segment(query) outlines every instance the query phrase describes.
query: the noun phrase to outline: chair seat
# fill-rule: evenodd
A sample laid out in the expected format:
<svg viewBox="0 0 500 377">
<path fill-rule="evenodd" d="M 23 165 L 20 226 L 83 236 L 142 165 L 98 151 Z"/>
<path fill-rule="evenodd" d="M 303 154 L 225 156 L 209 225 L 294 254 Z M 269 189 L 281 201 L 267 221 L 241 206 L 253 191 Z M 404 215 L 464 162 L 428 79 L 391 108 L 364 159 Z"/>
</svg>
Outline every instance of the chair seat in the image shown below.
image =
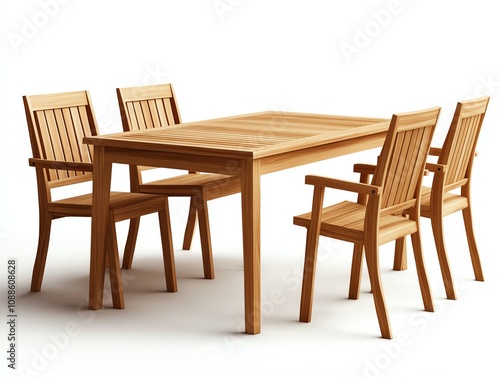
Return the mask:
<svg viewBox="0 0 500 377">
<path fill-rule="evenodd" d="M 468 207 L 468 198 L 451 192 L 446 192 L 443 197 L 443 216 L 445 216 L 453 213 Z M 422 187 L 421 206 L 421 216 L 428 218 L 432 217 L 431 216 L 431 206 L 430 204 L 431 188 L 427 187 Z"/>
<path fill-rule="evenodd" d="M 161 194 L 171 196 L 186 196 L 186 192 L 192 191 L 194 195 L 197 191 L 204 190 L 208 200 L 225 196 L 240 192 L 240 180 L 238 176 L 232 176 L 220 174 L 185 174 L 146 183 L 140 185 L 140 191 L 144 193 Z"/>
<path fill-rule="evenodd" d="M 165 197 L 161 195 L 154 195 L 137 193 L 121 192 L 111 192 L 109 205 L 110 209 L 115 212 L 116 221 L 128 219 L 136 215 L 130 216 L 131 213 L 135 213 L 139 216 L 146 214 L 157 212 L 165 207 Z M 73 216 L 92 217 L 92 194 L 90 193 L 69 198 L 54 201 L 48 204 L 49 211 L 56 217 Z"/>
<path fill-rule="evenodd" d="M 341 240 L 360 244 L 364 242 L 364 227 L 366 208 L 364 205 L 347 201 L 346 201 L 324 208 L 321 217 L 321 225 L 320 234 L 323 236 L 333 237 Z M 417 231 L 417 226 L 416 222 L 399 215 L 384 214 L 380 216 L 379 241 L 380 245 L 399 238 L 401 234 L 410 234 Z M 294 217 L 294 224 L 308 228 L 310 223 L 311 213 L 307 213 Z"/>
</svg>

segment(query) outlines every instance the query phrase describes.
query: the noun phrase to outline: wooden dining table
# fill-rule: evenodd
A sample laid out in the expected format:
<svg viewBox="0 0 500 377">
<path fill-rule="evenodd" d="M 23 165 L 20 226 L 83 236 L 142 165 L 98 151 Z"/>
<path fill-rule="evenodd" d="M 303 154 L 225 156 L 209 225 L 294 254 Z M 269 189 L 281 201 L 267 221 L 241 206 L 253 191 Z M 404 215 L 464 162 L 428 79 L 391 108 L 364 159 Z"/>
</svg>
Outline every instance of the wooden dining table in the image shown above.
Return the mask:
<svg viewBox="0 0 500 377">
<path fill-rule="evenodd" d="M 260 217 L 260 199 L 261 175 L 381 146 L 384 140 L 389 124 L 389 119 L 273 111 L 267 111 L 180 124 L 160 129 L 111 134 L 84 138 L 84 143 L 93 145 L 94 155 L 93 204 L 91 236 L 91 253 L 89 287 L 89 309 L 97 310 L 102 308 L 104 287 L 106 232 L 112 169 L 112 163 L 173 168 L 199 172 L 216 173 L 239 176 L 241 181 L 241 195 L 243 238 L 245 332 L 249 334 L 260 334 L 261 324 Z"/>
</svg>

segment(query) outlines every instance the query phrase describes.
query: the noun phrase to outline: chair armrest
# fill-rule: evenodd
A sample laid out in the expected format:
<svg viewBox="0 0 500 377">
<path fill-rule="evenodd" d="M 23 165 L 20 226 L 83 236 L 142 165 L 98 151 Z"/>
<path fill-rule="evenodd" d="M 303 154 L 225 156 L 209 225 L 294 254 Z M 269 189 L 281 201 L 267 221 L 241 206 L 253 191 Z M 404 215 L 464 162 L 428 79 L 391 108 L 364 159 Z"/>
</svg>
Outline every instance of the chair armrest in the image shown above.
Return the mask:
<svg viewBox="0 0 500 377">
<path fill-rule="evenodd" d="M 432 147 L 431 147 L 429 151 L 429 155 L 436 156 L 440 156 L 440 155 L 442 148 Z"/>
<path fill-rule="evenodd" d="M 429 155 L 436 156 L 440 156 L 440 154 L 442 150 L 442 148 L 431 147 L 429 151 Z M 475 150 L 474 155 L 476 158 L 479 154 L 479 152 L 477 151 L 476 152 Z"/>
<path fill-rule="evenodd" d="M 373 175 L 374 171 L 375 173 L 376 165 L 366 164 L 355 164 L 353 168 L 353 169 L 355 173 L 368 174 Z"/>
<path fill-rule="evenodd" d="M 446 170 L 447 165 L 440 164 L 436 163 L 426 163 L 425 168 L 425 170 L 427 170 L 434 173 L 444 173 Z"/>
<path fill-rule="evenodd" d="M 381 187 L 368 184 L 360 183 L 318 176 L 307 175 L 305 179 L 305 183 L 317 186 L 327 187 L 346 191 L 355 192 L 360 194 L 375 195 L 380 195 L 381 191 Z"/>
<path fill-rule="evenodd" d="M 58 161 L 54 160 L 50 160 L 35 158 L 29 158 L 29 165 L 33 167 L 45 168 L 50 169 L 68 170 L 75 171 L 82 171 L 93 172 L 93 163 L 76 162 Z"/>
</svg>

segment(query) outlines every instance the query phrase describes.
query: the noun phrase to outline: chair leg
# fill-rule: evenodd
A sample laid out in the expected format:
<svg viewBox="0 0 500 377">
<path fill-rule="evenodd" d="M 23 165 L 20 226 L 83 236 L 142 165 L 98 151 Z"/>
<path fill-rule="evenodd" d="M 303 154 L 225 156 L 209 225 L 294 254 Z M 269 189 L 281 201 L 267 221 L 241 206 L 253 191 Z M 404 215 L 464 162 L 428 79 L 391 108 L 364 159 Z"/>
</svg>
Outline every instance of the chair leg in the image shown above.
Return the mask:
<svg viewBox="0 0 500 377">
<path fill-rule="evenodd" d="M 382 337 L 386 339 L 392 339 L 392 335 L 382 287 L 381 282 L 378 253 L 378 247 L 375 242 L 372 244 L 365 245 L 365 249 L 366 259 L 374 301 L 377 315 Z"/>
<path fill-rule="evenodd" d="M 310 225 L 307 229 L 306 243 L 303 273 L 299 320 L 302 322 L 310 322 L 312 315 L 312 308 L 314 289 L 315 273 L 316 269 L 317 255 L 321 225 L 320 220 L 320 214 L 322 209 L 322 205 L 324 197 L 324 187 L 315 186 L 314 191 Z"/>
<path fill-rule="evenodd" d="M 425 268 L 424 261 L 421 244 L 420 232 L 416 232 L 411 235 L 412 244 L 415 260 L 417 273 L 421 292 L 425 310 L 430 312 L 434 312 L 434 308 L 433 303 L 432 296 Z"/>
<path fill-rule="evenodd" d="M 202 254 L 204 274 L 204 279 L 214 279 L 214 270 L 211 243 L 210 227 L 209 222 L 208 209 L 207 202 L 203 194 L 200 194 L 197 207 L 199 226 Z"/>
<path fill-rule="evenodd" d="M 447 298 L 455 300 L 456 298 L 451 272 L 445 246 L 443 228 L 443 216 L 435 216 L 431 218 L 431 222 L 435 243 L 442 276 L 445 288 Z"/>
<path fill-rule="evenodd" d="M 354 244 L 353 251 L 353 255 L 351 267 L 351 272 L 349 292 L 348 299 L 359 299 L 361 277 L 362 275 L 362 266 L 364 250 L 362 244 Z"/>
<path fill-rule="evenodd" d="M 166 209 L 158 212 L 160 226 L 163 254 L 164 267 L 167 291 L 170 292 L 177 292 L 177 285 L 175 265 L 174 256 L 174 251 L 172 242 L 171 227 L 169 217 L 168 204 L 168 200 L 166 200 Z"/>
<path fill-rule="evenodd" d="M 407 268 L 407 254 L 405 237 L 396 240 L 395 245 L 395 252 L 394 259 L 393 270 L 400 271 L 406 270 Z"/>
<path fill-rule="evenodd" d="M 130 219 L 129 230 L 123 256 L 122 267 L 124 269 L 131 269 L 133 257 L 134 255 L 137 238 L 140 222 L 140 217 Z"/>
<path fill-rule="evenodd" d="M 183 250 L 189 250 L 191 247 L 193 237 L 196 224 L 197 210 L 198 205 L 196 196 L 192 196 L 190 200 L 189 211 L 188 216 L 183 243 Z"/>
<path fill-rule="evenodd" d="M 481 264 L 474 233 L 472 220 L 472 216 L 470 207 L 466 207 L 468 208 L 463 209 L 462 213 L 464 221 L 467 238 L 470 252 L 471 259 L 476 280 L 480 281 L 484 281 L 484 278 L 482 270 Z"/>
<path fill-rule="evenodd" d="M 110 220 L 108 224 L 107 237 L 107 252 L 109 264 L 109 273 L 113 307 L 117 309 L 124 309 L 124 301 L 123 294 L 121 273 L 119 259 L 115 225 L 114 214 L 110 211 L 109 218 Z"/>
<path fill-rule="evenodd" d="M 39 292 L 41 289 L 47 256 L 50 237 L 52 218 L 49 216 L 40 216 L 39 231 L 39 237 L 36 257 L 33 269 L 31 285 L 31 291 L 35 292 Z"/>
<path fill-rule="evenodd" d="M 315 273 L 316 269 L 318 238 L 315 240 L 311 240 L 307 242 L 305 254 L 303 275 L 299 318 L 300 322 L 311 322 L 312 314 L 312 309 L 314 289 Z"/>
</svg>

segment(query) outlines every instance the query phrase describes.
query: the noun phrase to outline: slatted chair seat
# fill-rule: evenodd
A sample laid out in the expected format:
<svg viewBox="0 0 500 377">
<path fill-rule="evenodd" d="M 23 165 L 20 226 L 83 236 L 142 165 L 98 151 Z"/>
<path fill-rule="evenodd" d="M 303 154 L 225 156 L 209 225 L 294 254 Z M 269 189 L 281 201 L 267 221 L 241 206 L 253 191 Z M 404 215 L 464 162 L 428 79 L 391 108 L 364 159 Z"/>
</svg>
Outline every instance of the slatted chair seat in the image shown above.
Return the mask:
<svg viewBox="0 0 500 377">
<path fill-rule="evenodd" d="M 221 197 L 221 191 L 234 193 L 239 192 L 240 188 L 239 180 L 232 176 L 220 174 L 184 174 L 181 175 L 153 181 L 141 184 L 140 191 L 144 193 L 152 193 L 161 194 L 169 196 L 186 196 L 186 192 L 195 192 L 204 190 L 206 199 L 207 200 L 215 199 Z"/>
<path fill-rule="evenodd" d="M 461 210 L 468 207 L 469 203 L 467 198 L 457 193 L 449 192 L 443 194 L 443 216 L 446 216 Z M 423 186 L 422 190 L 421 207 L 421 216 L 429 218 L 431 217 L 432 206 L 431 201 L 431 196 L 432 188 Z"/>
<path fill-rule="evenodd" d="M 321 220 L 320 236 L 333 237 L 343 241 L 355 243 L 364 243 L 364 230 L 366 214 L 366 206 L 356 203 L 345 201 L 334 205 L 323 208 Z M 379 217 L 379 246 L 396 239 L 398 233 L 403 234 L 410 234 L 417 231 L 415 221 L 410 220 L 406 217 L 399 214 L 388 213 Z M 310 225 L 311 212 L 294 217 L 294 225 L 302 226 L 308 228 Z"/>
<path fill-rule="evenodd" d="M 137 212 L 146 214 L 155 212 L 159 205 L 164 205 L 165 198 L 160 195 L 146 195 L 134 193 L 120 192 L 110 192 L 110 202 L 109 206 L 110 210 L 114 212 L 116 221 L 128 220 L 132 208 L 137 207 Z M 64 216 L 74 216 L 91 217 L 92 213 L 92 194 L 85 194 L 83 195 L 56 200 L 48 204 L 48 210 L 55 216 L 59 215 Z"/>
<path fill-rule="evenodd" d="M 93 177 L 93 149 L 82 143 L 84 137 L 97 135 L 98 131 L 89 93 L 85 91 L 29 96 L 23 96 L 33 156 L 28 163 L 36 169 L 39 209 L 39 238 L 31 285 L 31 290 L 37 292 L 41 290 L 48 251 L 52 220 L 67 217 L 92 217 L 92 193 L 68 197 L 58 200 L 52 200 L 52 189 L 92 181 Z M 124 303 L 115 227 L 115 222 L 139 217 L 147 214 L 158 213 L 159 219 L 167 290 L 173 292 L 177 291 L 175 268 L 167 201 L 164 196 L 125 192 L 111 192 L 110 197 L 110 206 L 108 215 L 106 256 L 108 260 L 113 302 L 114 308 L 124 308 Z"/>
</svg>

